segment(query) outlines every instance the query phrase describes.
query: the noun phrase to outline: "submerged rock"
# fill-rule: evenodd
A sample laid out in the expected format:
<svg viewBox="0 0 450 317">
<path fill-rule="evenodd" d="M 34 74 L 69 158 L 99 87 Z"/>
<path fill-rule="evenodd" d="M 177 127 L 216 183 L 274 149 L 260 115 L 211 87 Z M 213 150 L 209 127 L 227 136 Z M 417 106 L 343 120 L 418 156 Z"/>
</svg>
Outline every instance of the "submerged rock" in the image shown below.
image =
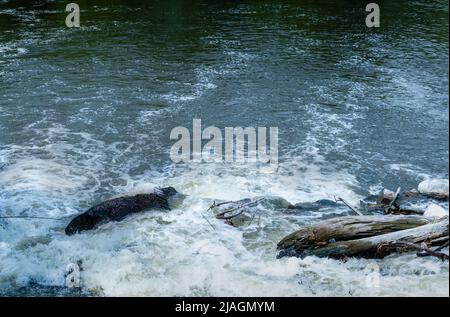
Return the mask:
<svg viewBox="0 0 450 317">
<path fill-rule="evenodd" d="M 314 202 L 310 202 L 298 203 L 294 205 L 290 205 L 287 209 L 294 210 L 316 211 L 327 208 L 342 208 L 342 204 L 338 203 L 338 202 L 326 199 L 322 199 Z"/>
</svg>

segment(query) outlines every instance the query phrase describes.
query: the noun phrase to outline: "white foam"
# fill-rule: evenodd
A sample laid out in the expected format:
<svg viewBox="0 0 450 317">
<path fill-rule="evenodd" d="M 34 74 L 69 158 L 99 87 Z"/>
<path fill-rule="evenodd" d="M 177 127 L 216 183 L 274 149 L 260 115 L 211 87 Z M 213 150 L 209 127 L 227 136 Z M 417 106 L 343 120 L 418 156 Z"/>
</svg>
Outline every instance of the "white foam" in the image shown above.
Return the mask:
<svg viewBox="0 0 450 317">
<path fill-rule="evenodd" d="M 83 286 L 109 296 L 295 296 L 367 296 L 448 295 L 448 281 L 442 280 L 442 274 L 448 274 L 448 265 L 437 260 L 418 258 L 414 255 L 394 256 L 381 261 L 351 259 L 346 262 L 310 257 L 304 259 L 288 258 L 277 260 L 269 254 L 275 251 L 271 248 L 265 253 L 261 248 L 253 252 L 244 247 L 245 240 L 241 231 L 214 220 L 215 231 L 197 214 L 207 206 L 192 199 L 171 214 L 143 215 L 104 227 L 97 231 L 70 237 L 63 236 L 57 237 L 48 245 L 39 245 L 16 252 L 9 252 L 9 257 L 1 257 L 2 269 L 0 276 L 0 284 L 6 281 L 24 285 L 32 278 L 40 283 L 50 285 L 62 285 L 64 270 L 68 262 L 83 261 L 82 282 Z M 368 272 L 366 268 L 372 262 L 380 267 L 380 287 L 373 287 L 367 281 Z M 156 220 L 157 216 L 164 218 L 170 224 L 160 225 Z"/>
<path fill-rule="evenodd" d="M 351 188 L 358 184 L 349 172 L 339 169 L 322 171 L 320 167 L 329 164 L 313 149 L 307 154 L 308 160 L 300 156 L 281 163 L 278 174 L 259 173 L 244 166 L 220 164 L 193 166 L 172 166 L 158 176 L 152 174 L 135 177 L 126 176 L 126 184 L 113 186 L 113 193 L 132 193 L 145 192 L 156 186 L 170 185 L 189 195 L 179 207 L 169 212 L 149 212 L 129 217 L 122 222 L 105 224 L 96 230 L 68 237 L 59 231 L 65 224 L 50 224 L 37 221 L 5 224 L 0 230 L 3 241 L 0 245 L 0 285 L 27 285 L 31 280 L 44 285 L 64 285 L 64 272 L 68 263 L 83 261 L 82 286 L 101 295 L 122 296 L 344 296 L 448 295 L 448 266 L 437 260 L 407 255 L 395 256 L 375 263 L 381 267 L 380 288 L 374 288 L 367 284 L 367 265 L 373 261 L 352 259 L 346 262 L 311 257 L 304 259 L 291 258 L 275 259 L 277 241 L 284 235 L 296 230 L 299 222 L 307 220 L 302 216 L 287 216 L 271 211 L 262 214 L 258 225 L 248 227 L 234 228 L 214 218 L 206 212 L 212 199 L 232 200 L 261 195 L 279 195 L 293 202 L 310 201 L 340 195 L 351 201 L 357 199 Z M 77 199 L 72 192 L 94 201 L 95 194 L 86 190 L 88 175 L 101 172 L 104 153 L 119 155 L 115 148 L 93 140 L 89 134 L 75 133 L 61 127 L 55 126 L 46 131 L 48 142 L 52 142 L 51 153 L 57 159 L 47 160 L 31 156 L 29 160 L 17 160 L 0 173 L 0 187 L 3 194 L 21 193 L 11 201 L 26 206 L 38 195 L 50 203 L 71 206 Z M 73 162 L 65 153 L 75 150 L 59 138 L 77 137 L 84 148 L 92 151 L 87 157 L 79 156 Z M 16 148 L 2 154 L 10 157 L 16 151 L 31 150 Z M 23 240 L 32 232 L 34 237 Z M 78 210 L 65 211 L 74 214 Z"/>
<path fill-rule="evenodd" d="M 307 123 L 311 128 L 306 139 L 288 155 L 281 157 L 278 173 L 272 173 L 247 165 L 225 164 L 202 164 L 198 166 L 165 166 L 163 173 L 152 171 L 151 158 L 131 154 L 140 145 L 138 136 L 129 142 L 101 141 L 89 133 L 73 131 L 61 125 L 52 125 L 44 118 L 23 129 L 36 138 L 21 145 L 8 145 L 0 150 L 0 186 L 0 212 L 10 214 L 66 216 L 77 214 L 100 200 L 111 196 L 147 192 L 157 186 L 173 186 L 179 191 L 189 195 L 181 205 L 169 212 L 149 212 L 129 217 L 121 222 L 105 224 L 96 230 L 68 237 L 61 231 L 68 222 L 8 221 L 0 222 L 0 285 L 26 285 L 31 281 L 46 285 L 64 285 L 64 271 L 69 262 L 83 261 L 82 286 L 103 295 L 172 296 L 363 296 L 448 295 L 448 264 L 431 258 L 418 258 L 413 254 L 393 256 L 381 261 L 350 259 L 346 262 L 310 257 L 303 259 L 291 258 L 275 259 L 276 243 L 285 235 L 323 215 L 284 214 L 279 210 L 261 210 L 260 219 L 249 227 L 235 228 L 227 225 L 208 214 L 207 210 L 212 200 L 235 200 L 260 196 L 280 196 L 292 203 L 311 201 L 339 196 L 354 204 L 361 198 L 353 191 L 360 186 L 352 172 L 331 162 L 324 155 L 329 151 L 336 151 L 349 144 L 354 128 L 354 121 L 363 118 L 363 113 L 354 111 L 338 115 L 318 104 L 307 105 Z M 240 41 L 211 36 L 204 41 L 220 45 L 228 58 L 225 64 L 217 66 L 199 66 L 191 83 L 185 83 L 187 89 L 154 96 L 140 96 L 146 102 L 155 97 L 167 101 L 169 107 L 156 110 L 141 110 L 137 116 L 140 124 L 175 112 L 183 106 L 215 89 L 219 78 L 225 75 L 238 75 L 256 56 L 233 49 Z M 90 118 L 102 109 L 85 105 L 71 120 L 91 124 Z M 367 285 L 367 266 L 374 263 L 380 267 L 380 288 Z M 355 84 L 351 88 L 349 101 L 341 106 L 351 109 L 359 109 L 358 98 L 365 86 Z M 322 100 L 333 102 L 337 97 L 322 86 L 314 88 Z M 101 88 L 94 98 L 101 103 L 111 91 Z M 65 98 L 58 101 L 86 102 L 86 98 Z M 59 40 L 69 35 L 62 29 L 52 40 Z M 142 175 L 134 171 L 138 163 L 145 167 Z M 410 166 L 390 166 L 395 168 L 416 170 Z M 2 46 L 0 52 L 9 54 L 10 50 Z"/>
<path fill-rule="evenodd" d="M 428 178 L 430 176 L 427 174 L 422 170 L 416 166 L 414 166 L 411 164 L 400 164 L 396 163 L 398 164 L 389 164 L 388 166 L 392 171 L 399 172 L 403 172 L 413 176 L 415 176 L 415 178 L 419 180 L 420 179 Z"/>
<path fill-rule="evenodd" d="M 20 160 L 2 172 L 0 182 L 0 186 L 10 188 L 10 190 L 19 191 L 25 191 L 32 190 L 38 192 L 58 192 L 60 193 L 69 190 L 80 189 L 82 184 L 86 181 L 85 177 L 81 175 L 74 176 L 69 167 L 57 162 L 48 160 L 30 158 Z M 73 181 L 73 176 L 80 178 L 78 182 Z"/>
</svg>

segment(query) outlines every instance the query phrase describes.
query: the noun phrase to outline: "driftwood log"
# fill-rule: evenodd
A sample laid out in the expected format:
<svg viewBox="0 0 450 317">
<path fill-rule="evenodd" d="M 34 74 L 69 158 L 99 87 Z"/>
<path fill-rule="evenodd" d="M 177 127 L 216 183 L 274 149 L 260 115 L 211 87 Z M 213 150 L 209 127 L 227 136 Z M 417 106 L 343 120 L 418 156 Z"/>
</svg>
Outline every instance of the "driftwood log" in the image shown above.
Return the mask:
<svg viewBox="0 0 450 317">
<path fill-rule="evenodd" d="M 255 200 L 249 199 L 244 199 L 237 201 L 225 201 L 217 203 L 215 202 L 209 207 L 208 212 L 211 211 L 213 212 L 216 219 L 224 220 L 228 224 L 233 226 L 238 227 L 244 224 L 250 225 L 254 219 L 256 215 L 256 211 L 255 207 L 264 199 L 260 198 Z"/>
<path fill-rule="evenodd" d="M 424 243 L 428 246 L 441 245 L 448 241 L 449 233 L 449 222 L 447 217 L 434 224 L 431 220 L 421 216 L 409 216 L 391 215 L 389 216 L 352 216 L 330 219 L 300 230 L 289 235 L 280 241 L 278 245 L 279 253 L 278 257 L 289 256 L 303 257 L 311 255 L 334 258 L 356 257 L 373 258 L 382 258 L 394 252 L 417 250 L 417 245 Z"/>
<path fill-rule="evenodd" d="M 401 192 L 399 187 L 396 192 L 391 192 L 382 190 L 377 197 L 372 195 L 361 201 L 360 202 L 360 206 L 363 211 L 371 213 L 376 212 L 386 214 L 415 215 L 423 215 L 426 210 L 417 206 L 419 205 L 427 205 L 430 203 L 443 203 L 448 201 L 448 195 L 440 194 L 436 193 L 436 194 L 431 193 L 425 194 L 415 190 Z"/>
</svg>

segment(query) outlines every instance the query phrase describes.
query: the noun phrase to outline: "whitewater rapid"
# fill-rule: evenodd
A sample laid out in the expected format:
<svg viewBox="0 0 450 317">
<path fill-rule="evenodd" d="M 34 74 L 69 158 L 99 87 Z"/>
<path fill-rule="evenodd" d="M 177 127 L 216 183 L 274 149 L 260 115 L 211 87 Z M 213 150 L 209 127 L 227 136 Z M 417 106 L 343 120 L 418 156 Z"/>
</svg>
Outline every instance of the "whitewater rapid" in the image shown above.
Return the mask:
<svg viewBox="0 0 450 317">
<path fill-rule="evenodd" d="M 389 27 L 369 31 L 362 27 L 363 20 L 352 3 L 327 3 L 285 1 L 281 4 L 239 3 L 193 4 L 195 10 L 173 10 L 164 3 L 113 3 L 100 1 L 82 8 L 82 27 L 77 30 L 65 28 L 62 18 L 65 2 L 58 0 L 21 8 L 13 1 L 0 1 L 0 15 L 8 23 L 0 23 L 0 216 L 50 217 L 56 220 L 30 219 L 0 219 L 0 295 L 65 295 L 65 272 L 70 263 L 80 263 L 83 294 L 110 296 L 449 296 L 449 264 L 434 258 L 418 258 L 414 253 L 390 256 L 382 260 L 349 259 L 345 262 L 312 257 L 276 259 L 276 245 L 285 235 L 324 218 L 348 214 L 346 207 L 320 211 L 287 211 L 281 207 L 267 206 L 259 210 L 258 220 L 246 227 L 232 228 L 206 212 L 213 201 L 261 197 L 280 197 L 291 204 L 341 197 L 355 205 L 365 196 L 378 193 L 382 188 L 408 190 L 427 178 L 448 178 L 448 70 L 448 2 L 442 1 L 427 5 L 403 0 L 386 3 L 383 19 Z M 190 127 L 194 118 L 218 127 L 279 127 L 279 167 L 276 173 L 256 166 L 236 164 L 173 164 L 169 159 L 171 129 L 177 126 Z M 172 186 L 188 197 L 169 212 L 150 211 L 68 238 L 63 230 L 71 218 L 99 202 L 125 193 L 149 191 L 162 186 Z"/>
</svg>

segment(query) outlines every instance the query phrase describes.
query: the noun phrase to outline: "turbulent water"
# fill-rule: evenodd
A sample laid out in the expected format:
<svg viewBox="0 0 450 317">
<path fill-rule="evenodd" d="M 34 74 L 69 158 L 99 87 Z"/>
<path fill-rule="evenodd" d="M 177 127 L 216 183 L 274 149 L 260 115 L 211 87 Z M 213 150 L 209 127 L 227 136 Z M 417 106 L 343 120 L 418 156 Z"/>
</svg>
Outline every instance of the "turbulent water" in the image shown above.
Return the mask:
<svg viewBox="0 0 450 317">
<path fill-rule="evenodd" d="M 421 180 L 432 177 L 448 178 L 448 1 L 377 1 L 381 8 L 381 28 L 366 28 L 364 5 L 359 1 L 235 1 L 231 2 L 133 1 L 77 1 L 81 9 L 81 29 L 65 27 L 65 1 L 27 1 L 1 0 L 0 5 L 0 216 L 29 216 L 52 217 L 60 220 L 28 219 L 0 219 L 0 295 L 66 295 L 64 275 L 68 264 L 82 261 L 82 291 L 92 295 L 183 296 L 365 296 L 449 295 L 449 265 L 433 258 L 418 258 L 414 254 L 394 255 L 382 260 L 350 259 L 346 262 L 312 257 L 276 259 L 276 243 L 289 232 L 333 214 L 347 214 L 346 208 L 317 212 L 289 212 L 269 205 L 250 226 L 235 228 L 215 219 L 206 211 L 213 200 L 232 200 L 260 196 L 279 196 L 293 204 L 340 196 L 353 203 L 384 188 L 415 188 Z M 177 126 L 191 127 L 193 118 L 202 119 L 203 126 L 232 127 L 279 127 L 279 170 L 275 172 L 235 163 L 173 164 L 169 157 L 171 129 Z M 103 225 L 99 229 L 68 237 L 63 230 L 70 218 L 102 200 L 125 192 L 150 190 L 156 186 L 172 186 L 189 196 L 171 212 L 149 212 L 129 217 L 122 222 Z M 379 285 L 368 282 L 374 262 L 379 268 Z"/>
</svg>

